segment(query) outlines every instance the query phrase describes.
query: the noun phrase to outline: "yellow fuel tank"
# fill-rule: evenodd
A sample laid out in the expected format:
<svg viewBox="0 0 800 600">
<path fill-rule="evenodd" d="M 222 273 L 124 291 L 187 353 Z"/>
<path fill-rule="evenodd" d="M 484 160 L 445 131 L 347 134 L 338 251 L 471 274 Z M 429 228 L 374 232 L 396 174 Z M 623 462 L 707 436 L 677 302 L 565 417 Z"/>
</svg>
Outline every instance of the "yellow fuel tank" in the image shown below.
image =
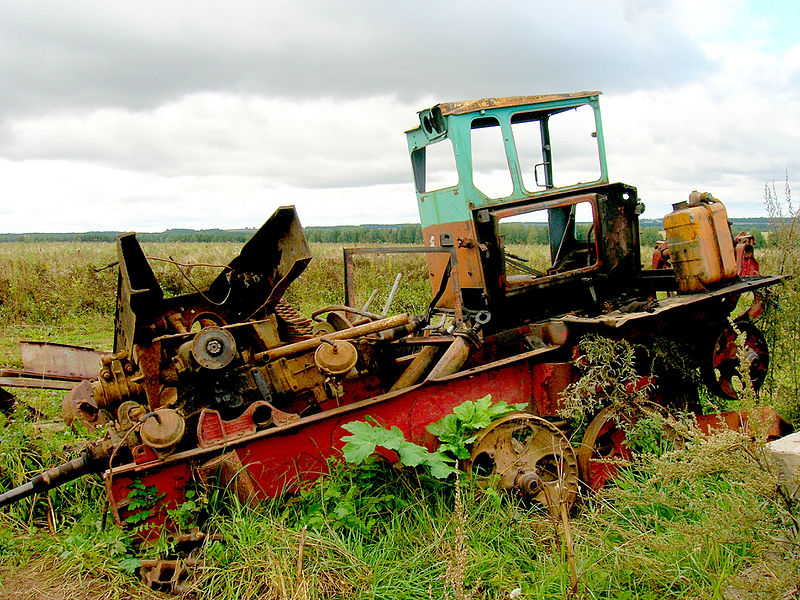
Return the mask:
<svg viewBox="0 0 800 600">
<path fill-rule="evenodd" d="M 727 212 L 722 202 L 707 193 L 694 192 L 689 195 L 689 201 L 673 205 L 674 211 L 664 217 L 664 224 L 671 263 L 676 275 L 679 294 L 703 292 L 706 287 L 737 276 L 737 270 L 732 237 L 727 219 Z"/>
</svg>

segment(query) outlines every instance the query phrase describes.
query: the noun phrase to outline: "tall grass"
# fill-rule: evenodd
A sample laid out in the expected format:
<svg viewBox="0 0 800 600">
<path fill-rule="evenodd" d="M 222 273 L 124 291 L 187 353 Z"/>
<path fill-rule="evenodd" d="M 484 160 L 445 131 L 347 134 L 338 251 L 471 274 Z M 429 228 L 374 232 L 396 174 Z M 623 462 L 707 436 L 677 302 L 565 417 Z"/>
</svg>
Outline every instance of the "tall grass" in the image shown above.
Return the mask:
<svg viewBox="0 0 800 600">
<path fill-rule="evenodd" d="M 768 294 L 767 310 L 763 318 L 770 345 L 771 362 L 766 390 L 772 401 L 789 420 L 800 425 L 800 206 L 794 205 L 788 174 L 782 192 L 778 193 L 774 185 L 765 186 L 764 198 L 770 221 L 770 240 L 775 244 L 763 256 L 762 271 L 789 276 L 789 280 Z"/>
<path fill-rule="evenodd" d="M 569 598 L 572 584 L 560 528 L 547 513 L 463 480 L 463 510 L 457 509 L 454 489 L 413 470 L 399 470 L 377 463 L 363 469 L 336 467 L 330 477 L 293 497 L 246 508 L 220 491 L 205 490 L 205 530 L 225 536 L 207 547 L 195 587 L 200 598 L 507 598 L 518 588 L 522 598 Z M 622 474 L 614 486 L 580 503 L 571 520 L 580 598 L 778 598 L 800 579 L 800 559 L 790 527 L 795 509 L 779 502 L 770 472 L 754 459 L 749 439 L 727 436 L 714 438 L 694 437 L 663 455 L 647 455 Z M 14 363 L 15 341 L 26 336 L 109 348 L 116 277 L 114 269 L 98 270 L 116 260 L 113 244 L 4 244 L 0 250 L 0 363 Z M 60 578 L 84 573 L 102 598 L 146 595 L 124 567 L 135 554 L 130 536 L 112 527 L 102 528 L 103 497 L 101 483 L 88 477 L 0 512 L 0 585 L 17 586 L 43 565 L 55 565 L 39 575 L 57 588 Z M 36 471 L 66 459 L 81 436 L 46 426 L 59 413 L 60 392 L 20 392 L 16 411 L 0 418 L 0 489 L 16 485 Z M 357 258 L 359 305 L 376 289 L 380 291 L 371 309 L 379 313 L 397 272 L 404 274 L 392 311 L 420 312 L 430 295 L 426 264 L 420 257 L 391 256 L 380 259 Z M 768 391 L 789 410 L 797 409 L 797 381 L 792 360 L 798 360 L 800 294 L 791 286 L 768 315 L 775 324 L 773 370 Z M 285 296 L 305 313 L 342 300 L 341 246 L 313 244 L 314 261 Z M 226 264 L 239 250 L 238 244 L 145 244 L 146 254 L 191 263 Z M 155 261 L 155 271 L 168 295 L 193 289 L 173 265 Z M 195 266 L 187 274 L 198 287 L 205 287 L 219 271 Z M 779 258 L 761 255 L 763 272 L 775 269 Z M 537 260 L 540 249 L 513 248 L 512 252 Z M 787 257 L 780 257 L 787 272 L 795 268 Z M 788 250 L 797 259 L 800 249 L 789 243 Z M 48 513 L 56 532 L 49 534 Z"/>
<path fill-rule="evenodd" d="M 109 349 L 112 342 L 117 270 L 111 265 L 117 261 L 115 245 L 101 242 L 74 242 L 34 243 L 16 242 L 0 245 L 0 365 L 16 364 L 16 343 L 22 339 L 37 339 Z M 381 312 L 397 274 L 403 274 L 390 312 L 423 313 L 431 297 L 426 261 L 421 255 L 390 254 L 357 256 L 355 262 L 355 286 L 357 305 L 362 307 L 374 289 L 378 292 L 370 307 L 372 312 Z M 344 290 L 341 244 L 311 244 L 313 258 L 309 266 L 285 294 L 285 298 L 307 316 L 323 306 L 342 303 Z M 225 265 L 239 253 L 241 243 L 143 243 L 145 255 L 158 259 L 175 260 L 184 264 Z M 151 265 L 167 297 L 207 288 L 220 271 L 220 267 L 192 266 L 182 269 L 161 260 L 152 260 Z"/>
</svg>

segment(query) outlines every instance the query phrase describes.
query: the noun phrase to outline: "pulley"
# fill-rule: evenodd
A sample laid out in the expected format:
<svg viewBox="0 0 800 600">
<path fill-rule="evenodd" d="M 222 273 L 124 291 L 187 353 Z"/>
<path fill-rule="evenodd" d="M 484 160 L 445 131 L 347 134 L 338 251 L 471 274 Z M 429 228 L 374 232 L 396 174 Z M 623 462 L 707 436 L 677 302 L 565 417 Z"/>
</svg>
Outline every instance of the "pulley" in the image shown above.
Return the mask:
<svg viewBox="0 0 800 600">
<path fill-rule="evenodd" d="M 208 369 L 217 370 L 227 367 L 235 357 L 237 350 L 235 340 L 229 331 L 217 326 L 209 326 L 200 330 L 192 341 L 191 350 L 192 355 L 200 366 Z"/>
<path fill-rule="evenodd" d="M 589 424 L 577 452 L 578 465 L 581 479 L 586 486 L 594 491 L 599 491 L 606 483 L 617 475 L 621 466 L 631 459 L 632 455 L 626 444 L 626 436 L 623 426 L 632 422 L 635 418 L 633 414 L 621 416 L 618 410 L 611 406 L 607 406 L 600 411 Z"/>
<path fill-rule="evenodd" d="M 762 333 L 752 322 L 745 320 L 736 321 L 733 327 L 729 325 L 724 326 L 717 338 L 710 356 L 707 356 L 701 368 L 705 382 L 711 391 L 720 396 L 735 400 L 738 396 L 734 383 L 735 378 L 742 380 L 740 369 L 743 363 L 748 372 L 750 381 L 756 393 L 761 388 L 766 377 L 769 363 L 769 350 L 767 342 Z M 737 340 L 739 333 L 743 335 L 742 344 L 743 362 L 740 358 L 739 347 Z"/>
</svg>

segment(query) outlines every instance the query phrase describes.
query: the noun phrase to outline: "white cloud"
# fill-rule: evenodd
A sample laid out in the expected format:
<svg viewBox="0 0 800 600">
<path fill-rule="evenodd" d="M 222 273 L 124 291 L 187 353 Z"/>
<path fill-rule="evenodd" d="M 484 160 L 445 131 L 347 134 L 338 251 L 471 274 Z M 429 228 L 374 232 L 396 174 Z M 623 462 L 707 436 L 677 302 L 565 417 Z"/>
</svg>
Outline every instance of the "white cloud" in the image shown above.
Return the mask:
<svg viewBox="0 0 800 600">
<path fill-rule="evenodd" d="M 11 160 L 56 160 L 64 158 L 166 176 L 197 175 L 231 175 L 257 177 L 273 184 L 302 185 L 307 187 L 372 185 L 407 181 L 408 164 L 403 131 L 416 123 L 416 108 L 433 102 L 426 98 L 414 104 L 403 103 L 392 97 L 361 98 L 356 100 L 324 99 L 293 101 L 227 93 L 202 93 L 188 96 L 150 111 L 132 111 L 117 108 L 55 114 L 17 119 L 8 123 L 0 150 Z"/>
<path fill-rule="evenodd" d="M 46 11 L 37 3 L 9 2 L 0 7 L 0 77 L 16 85 L 0 87 L 0 109 L 9 114 L 28 114 L 60 107 L 101 107 L 110 105 L 149 109 L 192 93 L 223 90 L 295 98 L 327 96 L 354 97 L 394 94 L 407 99 L 431 93 L 442 99 L 601 87 L 628 90 L 645 85 L 673 83 L 700 76 L 707 66 L 696 43 L 679 29 L 670 10 L 651 8 L 634 22 L 627 18 L 622 2 L 580 0 L 541 8 L 521 0 L 501 0 L 489 7 L 478 0 L 403 3 L 309 0 L 301 2 L 171 2 L 103 3 L 75 0 L 48 4 Z"/>
<path fill-rule="evenodd" d="M 416 205 L 411 184 L 402 184 L 316 189 L 287 186 L 273 186 L 257 178 L 230 176 L 191 176 L 169 177 L 145 174 L 82 163 L 42 162 L 11 163 L 0 159 L 0 178 L 7 189 L 25 190 L 23 194 L 9 197 L 0 208 L 0 232 L 117 230 L 160 231 L 172 227 L 207 228 L 213 227 L 234 228 L 259 226 L 278 206 L 296 204 L 303 225 L 308 225 L 412 222 L 416 221 Z"/>
<path fill-rule="evenodd" d="M 792 83 L 800 74 L 796 59 L 798 46 L 776 56 L 750 48 L 715 45 L 708 50 L 719 62 L 719 70 L 704 82 L 683 86 L 673 90 L 640 92 L 606 98 L 605 111 L 606 132 L 612 175 L 635 185 L 651 206 L 647 216 L 656 217 L 666 211 L 671 203 L 684 200 L 692 189 L 708 190 L 727 203 L 730 214 L 740 216 L 763 214 L 763 187 L 766 182 L 782 179 L 786 168 L 791 174 L 800 172 L 800 93 Z"/>
<path fill-rule="evenodd" d="M 257 226 L 278 204 L 297 203 L 305 224 L 417 221 L 403 130 L 416 125 L 416 111 L 438 101 L 526 93 L 603 89 L 605 128 L 612 178 L 636 185 L 648 204 L 647 217 L 657 217 L 696 187 L 710 191 L 729 203 L 732 215 L 759 213 L 763 183 L 800 169 L 796 148 L 800 147 L 800 47 L 770 47 L 779 15 L 767 12 L 755 20 L 746 1 L 587 0 L 544 7 L 509 0 L 488 7 L 476 0 L 435 3 L 234 2 L 99 4 L 76 0 L 47 5 L 10 2 L 0 7 L 0 77 L 15 84 L 0 87 L 0 178 L 3 182 L 0 222 L 1 231 Z"/>
</svg>

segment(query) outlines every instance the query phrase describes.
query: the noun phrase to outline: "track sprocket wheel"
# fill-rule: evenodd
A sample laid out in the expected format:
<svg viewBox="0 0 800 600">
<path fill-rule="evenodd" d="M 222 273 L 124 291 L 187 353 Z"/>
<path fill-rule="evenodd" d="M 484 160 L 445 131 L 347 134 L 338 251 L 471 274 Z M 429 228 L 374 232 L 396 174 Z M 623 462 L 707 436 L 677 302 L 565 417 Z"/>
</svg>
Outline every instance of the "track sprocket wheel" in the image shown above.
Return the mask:
<svg viewBox="0 0 800 600">
<path fill-rule="evenodd" d="M 738 397 L 733 381 L 737 378 L 741 379 L 739 371 L 740 365 L 737 343 L 738 330 L 744 334 L 743 347 L 751 381 L 755 391 L 759 390 L 763 384 L 766 377 L 769 363 L 769 355 L 768 344 L 761 331 L 750 321 L 743 320 L 735 323 L 736 329 L 729 325 L 725 326 L 715 341 L 711 354 L 706 361 L 703 367 L 703 375 L 706 383 L 712 392 L 725 398 L 734 399 Z"/>
<path fill-rule="evenodd" d="M 544 419 L 525 413 L 514 413 L 494 422 L 480 432 L 472 446 L 470 458 L 464 464 L 465 470 L 482 480 L 495 483 L 502 489 L 513 490 L 529 500 L 543 504 L 555 511 L 561 502 L 565 502 L 568 509 L 574 504 L 578 487 L 578 469 L 577 458 L 571 444 L 559 429 Z"/>
<path fill-rule="evenodd" d="M 581 481 L 589 488 L 598 492 L 606 483 L 618 474 L 621 462 L 631 460 L 632 452 L 627 448 L 625 431 L 621 425 L 618 411 L 613 406 L 607 406 L 600 411 L 589 424 L 584 434 L 583 439 L 577 451 L 577 456 Z M 626 416 L 625 421 L 633 418 Z"/>
</svg>

